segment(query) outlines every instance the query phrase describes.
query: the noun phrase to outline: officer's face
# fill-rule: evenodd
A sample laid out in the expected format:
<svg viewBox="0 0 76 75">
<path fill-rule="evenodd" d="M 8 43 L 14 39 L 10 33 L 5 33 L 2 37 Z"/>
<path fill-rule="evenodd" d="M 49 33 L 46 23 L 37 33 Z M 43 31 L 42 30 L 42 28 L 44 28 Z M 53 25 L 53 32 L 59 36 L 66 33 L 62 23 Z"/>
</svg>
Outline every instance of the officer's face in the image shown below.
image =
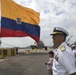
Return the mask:
<svg viewBox="0 0 76 75">
<path fill-rule="evenodd" d="M 53 39 L 53 43 L 57 43 L 57 39 L 60 37 L 57 35 L 53 35 L 52 38 Z"/>
<path fill-rule="evenodd" d="M 52 37 L 54 45 L 56 46 L 60 44 L 61 44 L 62 40 L 62 35 L 58 34 L 54 35 Z"/>
</svg>

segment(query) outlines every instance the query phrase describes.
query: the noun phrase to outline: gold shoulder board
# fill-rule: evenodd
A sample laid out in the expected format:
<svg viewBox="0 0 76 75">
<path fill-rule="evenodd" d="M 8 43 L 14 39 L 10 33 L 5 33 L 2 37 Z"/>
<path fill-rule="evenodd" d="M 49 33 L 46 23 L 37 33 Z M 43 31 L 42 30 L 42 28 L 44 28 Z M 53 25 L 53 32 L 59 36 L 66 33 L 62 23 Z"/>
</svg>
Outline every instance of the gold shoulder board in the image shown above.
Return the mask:
<svg viewBox="0 0 76 75">
<path fill-rule="evenodd" d="M 62 52 L 66 50 L 65 46 L 61 46 L 60 49 Z"/>
</svg>

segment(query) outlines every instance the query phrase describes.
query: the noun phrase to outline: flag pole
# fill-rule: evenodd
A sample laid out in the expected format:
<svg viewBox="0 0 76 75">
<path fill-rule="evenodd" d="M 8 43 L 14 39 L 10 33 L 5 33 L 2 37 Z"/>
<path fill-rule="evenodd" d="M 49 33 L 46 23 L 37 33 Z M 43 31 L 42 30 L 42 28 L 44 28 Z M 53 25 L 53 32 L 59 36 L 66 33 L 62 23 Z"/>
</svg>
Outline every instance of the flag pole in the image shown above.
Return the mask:
<svg viewBox="0 0 76 75">
<path fill-rule="evenodd" d="M 1 45 L 1 37 L 0 39 L 0 47 Z"/>
</svg>

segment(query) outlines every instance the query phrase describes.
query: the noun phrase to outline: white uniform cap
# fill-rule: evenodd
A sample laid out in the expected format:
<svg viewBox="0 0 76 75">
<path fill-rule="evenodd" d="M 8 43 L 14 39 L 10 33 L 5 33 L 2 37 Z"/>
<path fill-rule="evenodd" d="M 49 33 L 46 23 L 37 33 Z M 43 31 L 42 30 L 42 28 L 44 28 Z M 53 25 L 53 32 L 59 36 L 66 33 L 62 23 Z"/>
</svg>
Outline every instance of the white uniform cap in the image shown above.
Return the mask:
<svg viewBox="0 0 76 75">
<path fill-rule="evenodd" d="M 51 35 L 62 34 L 68 36 L 69 34 L 65 29 L 58 27 L 54 27 L 53 33 L 49 35 Z"/>
</svg>

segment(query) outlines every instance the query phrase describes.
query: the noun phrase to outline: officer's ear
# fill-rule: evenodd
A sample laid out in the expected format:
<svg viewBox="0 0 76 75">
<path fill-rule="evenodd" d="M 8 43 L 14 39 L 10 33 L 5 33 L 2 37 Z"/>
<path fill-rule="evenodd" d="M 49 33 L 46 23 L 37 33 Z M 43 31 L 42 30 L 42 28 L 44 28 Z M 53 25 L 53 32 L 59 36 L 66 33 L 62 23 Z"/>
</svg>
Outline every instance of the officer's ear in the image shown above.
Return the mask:
<svg viewBox="0 0 76 75">
<path fill-rule="evenodd" d="M 61 35 L 61 38 L 65 41 L 66 40 L 66 36 L 65 35 Z"/>
</svg>

